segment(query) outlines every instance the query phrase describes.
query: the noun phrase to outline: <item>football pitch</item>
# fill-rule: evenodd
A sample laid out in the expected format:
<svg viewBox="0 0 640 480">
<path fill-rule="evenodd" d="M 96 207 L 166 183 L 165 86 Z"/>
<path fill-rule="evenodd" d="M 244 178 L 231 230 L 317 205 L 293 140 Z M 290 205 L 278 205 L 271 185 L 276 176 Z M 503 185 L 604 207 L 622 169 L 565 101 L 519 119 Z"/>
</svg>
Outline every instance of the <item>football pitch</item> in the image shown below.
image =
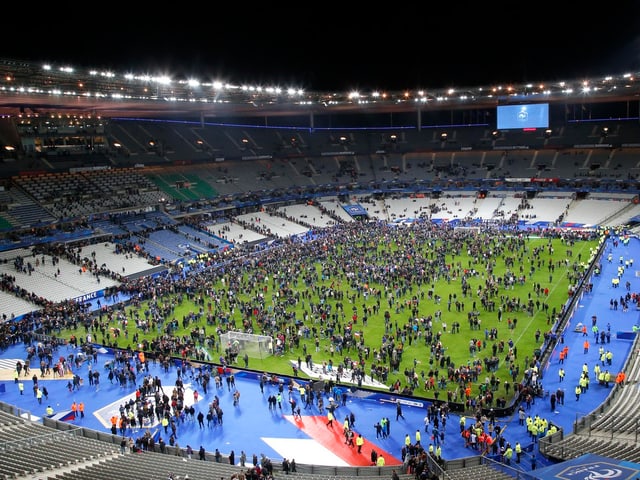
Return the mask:
<svg viewBox="0 0 640 480">
<path fill-rule="evenodd" d="M 537 355 L 544 340 L 589 265 L 600 242 L 599 234 L 580 231 L 519 231 L 494 229 L 482 232 L 427 225 L 390 227 L 384 224 L 359 224 L 327 230 L 305 241 L 290 242 L 215 266 L 196 267 L 187 274 L 150 281 L 148 290 L 126 304 L 109 306 L 84 332 L 91 332 L 95 343 L 200 360 L 206 359 L 243 368 L 292 376 L 292 365 L 309 360 L 327 370 L 355 369 L 386 385 L 385 389 L 406 395 L 457 402 L 492 394 L 495 400 L 508 399 Z M 273 337 L 273 354 L 221 343 L 219 334 L 230 329 Z M 60 337 L 82 336 L 77 329 L 62 331 Z M 295 373 L 304 379 L 304 370 Z"/>
</svg>

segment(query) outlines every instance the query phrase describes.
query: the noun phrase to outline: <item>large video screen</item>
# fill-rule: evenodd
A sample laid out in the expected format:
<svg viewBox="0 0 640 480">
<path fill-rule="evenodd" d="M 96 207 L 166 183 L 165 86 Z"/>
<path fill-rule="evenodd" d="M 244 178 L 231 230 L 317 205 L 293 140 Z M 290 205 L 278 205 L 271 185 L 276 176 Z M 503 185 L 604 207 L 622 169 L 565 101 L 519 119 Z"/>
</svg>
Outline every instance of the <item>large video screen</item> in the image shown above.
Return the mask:
<svg viewBox="0 0 640 480">
<path fill-rule="evenodd" d="M 549 104 L 545 103 L 529 104 L 500 106 L 497 107 L 497 130 L 522 129 L 528 129 L 549 128 Z"/>
</svg>

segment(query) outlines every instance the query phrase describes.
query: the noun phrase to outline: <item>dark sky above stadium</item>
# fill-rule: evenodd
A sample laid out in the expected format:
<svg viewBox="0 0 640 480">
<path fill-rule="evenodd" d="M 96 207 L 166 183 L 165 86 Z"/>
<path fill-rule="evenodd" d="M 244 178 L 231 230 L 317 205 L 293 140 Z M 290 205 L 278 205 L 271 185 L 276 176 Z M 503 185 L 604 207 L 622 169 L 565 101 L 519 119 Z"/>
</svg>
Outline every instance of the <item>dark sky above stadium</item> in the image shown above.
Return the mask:
<svg viewBox="0 0 640 480">
<path fill-rule="evenodd" d="M 98 4 L 74 21 L 68 18 L 70 9 L 52 6 L 51 12 L 39 12 L 41 21 L 23 26 L 33 29 L 29 40 L 6 38 L 0 47 L 0 57 L 94 67 L 139 73 L 167 73 L 206 80 L 221 79 L 237 84 L 244 83 L 301 87 L 307 90 L 346 91 L 353 89 L 392 90 L 473 86 L 572 79 L 640 71 L 640 1 L 624 0 L 593 5 L 568 3 L 566 7 L 545 2 L 467 2 L 453 2 L 351 6 L 326 3 L 252 6 L 248 4 L 174 4 L 166 6 L 145 3 L 145 10 L 138 13 L 109 4 Z M 22 19 L 33 6 L 25 3 L 25 11 Z"/>
</svg>

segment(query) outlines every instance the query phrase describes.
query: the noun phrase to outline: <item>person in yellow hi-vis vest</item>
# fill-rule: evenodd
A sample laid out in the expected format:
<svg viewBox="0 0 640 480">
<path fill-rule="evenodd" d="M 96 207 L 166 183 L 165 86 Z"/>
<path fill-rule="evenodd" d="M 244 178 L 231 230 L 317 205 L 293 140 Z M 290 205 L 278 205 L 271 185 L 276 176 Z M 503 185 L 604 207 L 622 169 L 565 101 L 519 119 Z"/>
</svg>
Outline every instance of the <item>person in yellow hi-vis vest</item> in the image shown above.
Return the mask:
<svg viewBox="0 0 640 480">
<path fill-rule="evenodd" d="M 163 428 L 164 428 L 165 433 L 168 433 L 169 420 L 167 416 L 164 416 L 162 419 L 161 423 Z"/>
<path fill-rule="evenodd" d="M 505 465 L 510 465 L 513 454 L 513 450 L 510 444 L 507 444 L 507 447 L 503 455 Z"/>
<path fill-rule="evenodd" d="M 334 417 L 333 413 L 329 410 L 327 414 L 327 419 L 326 426 L 330 426 L 333 427 L 333 423 Z"/>
<path fill-rule="evenodd" d="M 377 458 L 376 465 L 379 467 L 385 466 L 385 460 L 382 454 L 379 454 Z"/>
<path fill-rule="evenodd" d="M 362 434 L 359 434 L 356 440 L 357 452 L 361 454 L 361 450 L 364 444 L 364 439 L 362 436 Z"/>
</svg>

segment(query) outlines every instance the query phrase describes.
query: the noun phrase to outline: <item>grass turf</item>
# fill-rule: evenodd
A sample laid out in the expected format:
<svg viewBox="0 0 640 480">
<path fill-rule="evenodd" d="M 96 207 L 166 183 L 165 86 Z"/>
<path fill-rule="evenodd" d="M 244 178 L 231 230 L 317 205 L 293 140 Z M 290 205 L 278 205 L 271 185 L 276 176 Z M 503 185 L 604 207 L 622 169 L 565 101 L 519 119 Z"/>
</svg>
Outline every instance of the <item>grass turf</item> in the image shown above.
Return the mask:
<svg viewBox="0 0 640 480">
<path fill-rule="evenodd" d="M 246 266 L 207 277 L 188 292 L 164 293 L 152 299 L 130 303 L 100 317 L 99 325 L 93 324 L 94 342 L 140 351 L 139 345 L 173 337 L 187 345 L 199 332 L 202 344 L 215 362 L 225 350 L 217 334 L 229 328 L 285 336 L 280 355 L 248 359 L 250 369 L 292 375 L 291 362 L 310 353 L 314 363 L 364 360 L 366 374 L 371 374 L 372 365 L 388 372 L 385 383 L 420 397 L 463 402 L 466 388 L 475 399 L 490 390 L 495 399 L 513 394 L 513 382 L 520 379 L 568 298 L 568 292 L 582 274 L 599 240 L 568 240 L 555 237 L 542 238 L 525 235 L 463 233 L 425 237 L 408 228 L 372 235 L 367 231 L 348 242 L 313 241 L 295 255 L 271 261 L 255 261 Z M 466 365 L 473 366 L 477 361 L 483 369 L 475 380 L 452 381 L 449 374 Z M 340 351 L 331 335 L 343 336 L 350 329 L 355 344 Z M 62 339 L 78 335 L 78 328 L 59 332 Z M 496 368 L 489 372 L 485 359 L 498 359 Z M 150 319 L 147 331 L 136 326 L 136 321 Z M 244 367 L 242 352 L 234 366 Z M 433 376 L 434 389 L 425 387 Z M 308 339 L 302 332 L 307 327 L 310 332 Z"/>
</svg>

